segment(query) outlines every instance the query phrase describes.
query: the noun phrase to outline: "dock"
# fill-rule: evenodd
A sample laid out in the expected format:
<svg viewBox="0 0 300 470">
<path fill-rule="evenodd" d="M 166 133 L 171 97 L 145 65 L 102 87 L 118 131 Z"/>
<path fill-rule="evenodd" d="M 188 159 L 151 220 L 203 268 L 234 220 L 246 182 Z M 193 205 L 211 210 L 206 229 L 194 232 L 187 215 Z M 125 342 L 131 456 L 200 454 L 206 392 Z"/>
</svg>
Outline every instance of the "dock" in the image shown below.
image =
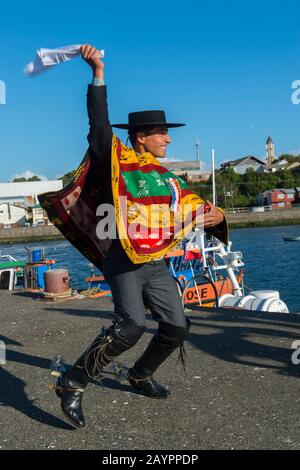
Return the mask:
<svg viewBox="0 0 300 470">
<path fill-rule="evenodd" d="M 111 324 L 112 302 L 106 298 L 75 300 L 53 303 L 33 298 L 25 292 L 0 291 L 0 304 L 1 344 L 6 350 L 6 363 L 0 366 L 0 450 L 28 449 L 47 450 L 70 449 L 151 450 L 258 449 L 275 449 L 300 450 L 299 416 L 300 412 L 300 316 L 291 314 L 261 313 L 245 311 L 199 309 L 188 312 L 192 325 L 186 349 L 188 355 L 186 373 L 177 362 L 176 352 L 156 372 L 155 379 L 170 387 L 171 397 L 166 400 L 155 400 L 137 395 L 128 384 L 105 378 L 101 384 L 90 384 L 84 395 L 83 402 L 87 426 L 82 430 L 74 429 L 61 412 L 59 398 L 47 389 L 50 378 L 51 360 L 56 353 L 61 353 L 67 363 L 72 363 L 104 326 Z M 131 365 L 147 345 L 157 326 L 149 315 L 147 331 L 136 346 L 121 356 L 120 363 Z"/>
</svg>

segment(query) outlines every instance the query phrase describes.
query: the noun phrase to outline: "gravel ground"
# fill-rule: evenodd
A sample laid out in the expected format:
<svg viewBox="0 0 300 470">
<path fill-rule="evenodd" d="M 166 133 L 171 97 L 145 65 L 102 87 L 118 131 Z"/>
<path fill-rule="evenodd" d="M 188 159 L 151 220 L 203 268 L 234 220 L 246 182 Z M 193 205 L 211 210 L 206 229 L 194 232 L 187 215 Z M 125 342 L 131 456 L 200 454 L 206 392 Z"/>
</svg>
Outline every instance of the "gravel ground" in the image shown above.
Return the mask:
<svg viewBox="0 0 300 470">
<path fill-rule="evenodd" d="M 70 364 L 104 326 L 110 323 L 112 305 L 109 300 L 72 300 L 52 303 L 32 298 L 25 293 L 0 291 L 0 339 L 6 345 L 6 364 L 0 366 L 0 449 L 97 449 L 125 450 L 142 449 L 172 450 L 187 449 L 300 449 L 299 417 L 300 399 L 299 388 L 300 366 L 292 363 L 292 343 L 300 338 L 300 316 L 295 315 L 244 313 L 199 310 L 188 313 L 193 324 L 187 346 L 188 360 L 186 376 L 181 370 L 175 353 L 157 370 L 156 379 L 169 386 L 172 394 L 168 400 L 155 400 L 140 396 L 132 391 L 130 385 L 105 378 L 102 385 L 89 385 L 84 396 L 84 407 L 87 425 L 83 430 L 74 429 L 65 419 L 60 409 L 60 400 L 47 389 L 52 357 L 59 351 Z M 157 325 L 149 317 L 148 330 L 137 345 L 121 357 L 124 364 L 132 364 L 146 346 Z M 295 353 L 296 359 L 300 359 L 300 354 Z"/>
</svg>

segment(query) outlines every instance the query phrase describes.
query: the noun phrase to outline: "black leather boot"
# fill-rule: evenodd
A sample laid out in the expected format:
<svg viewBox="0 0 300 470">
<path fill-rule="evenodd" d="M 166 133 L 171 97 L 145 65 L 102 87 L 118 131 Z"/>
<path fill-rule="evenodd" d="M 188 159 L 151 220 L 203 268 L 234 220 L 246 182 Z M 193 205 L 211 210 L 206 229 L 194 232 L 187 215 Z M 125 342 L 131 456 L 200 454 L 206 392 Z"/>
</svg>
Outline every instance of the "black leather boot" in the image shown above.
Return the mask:
<svg viewBox="0 0 300 470">
<path fill-rule="evenodd" d="M 145 327 L 137 325 L 130 320 L 124 320 L 120 319 L 114 322 L 114 324 L 108 328 L 103 328 L 101 333 L 97 336 L 88 348 L 75 363 L 66 374 L 67 378 L 78 383 L 84 387 L 86 387 L 90 379 L 96 380 L 101 378 L 103 369 L 113 360 L 124 352 L 134 346 L 145 331 Z"/>
<path fill-rule="evenodd" d="M 133 388 L 139 393 L 152 398 L 166 398 L 170 395 L 170 391 L 154 380 L 152 376 L 156 369 L 168 358 L 170 354 L 179 347 L 182 347 L 184 341 L 187 337 L 190 325 L 188 318 L 187 321 L 187 327 L 178 327 L 162 322 L 159 325 L 158 331 L 149 344 L 147 348 L 140 358 L 137 360 L 132 369 L 129 369 L 128 374 L 128 379 Z"/>
<path fill-rule="evenodd" d="M 151 376 L 147 378 L 139 378 L 135 373 L 134 369 L 130 369 L 127 376 L 129 382 L 136 392 L 145 396 L 153 398 L 161 399 L 166 398 L 170 395 L 170 391 L 166 388 L 160 384 Z"/>
<path fill-rule="evenodd" d="M 56 393 L 61 399 L 61 408 L 64 414 L 72 423 L 75 427 L 81 428 L 85 426 L 85 420 L 82 408 L 82 398 L 84 389 L 77 383 L 66 378 L 64 373 L 64 375 L 58 378 L 56 386 Z"/>
<path fill-rule="evenodd" d="M 103 368 L 109 364 L 114 358 L 130 348 L 135 344 L 145 331 L 145 327 L 138 326 L 130 320 L 124 320 L 120 319 L 107 329 L 103 328 L 102 332 L 98 335 L 92 343 L 69 370 L 65 372 L 63 376 L 58 378 L 56 389 L 56 393 L 61 399 L 61 407 L 63 412 L 72 423 L 78 427 L 83 427 L 85 423 L 82 407 L 82 397 L 84 389 L 88 384 L 90 379 L 101 379 Z"/>
</svg>

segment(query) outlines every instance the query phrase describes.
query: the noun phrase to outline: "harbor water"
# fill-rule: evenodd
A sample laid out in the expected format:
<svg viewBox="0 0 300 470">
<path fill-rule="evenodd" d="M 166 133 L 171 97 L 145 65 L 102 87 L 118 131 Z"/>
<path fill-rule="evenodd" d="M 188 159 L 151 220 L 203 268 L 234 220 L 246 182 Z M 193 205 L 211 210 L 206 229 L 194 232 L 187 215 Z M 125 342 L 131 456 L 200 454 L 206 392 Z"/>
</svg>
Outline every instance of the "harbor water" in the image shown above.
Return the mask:
<svg viewBox="0 0 300 470">
<path fill-rule="evenodd" d="M 300 224 L 292 226 L 284 226 L 238 229 L 231 230 L 230 235 L 233 251 L 242 251 L 245 265 L 245 284 L 254 290 L 267 289 L 278 290 L 283 301 L 288 305 L 290 312 L 300 314 L 300 242 L 288 242 L 283 240 L 283 236 L 300 236 Z M 56 267 L 68 269 L 71 279 L 71 287 L 75 289 L 84 289 L 88 286 L 84 279 L 93 273 L 98 274 L 98 270 L 91 265 L 79 252 L 66 241 L 63 240 L 22 245 L 23 244 L 0 244 L 0 255 L 8 254 L 19 260 L 27 260 L 27 252 L 25 247 L 30 248 L 36 247 L 44 249 L 45 255 L 48 259 L 52 258 L 56 260 Z"/>
</svg>

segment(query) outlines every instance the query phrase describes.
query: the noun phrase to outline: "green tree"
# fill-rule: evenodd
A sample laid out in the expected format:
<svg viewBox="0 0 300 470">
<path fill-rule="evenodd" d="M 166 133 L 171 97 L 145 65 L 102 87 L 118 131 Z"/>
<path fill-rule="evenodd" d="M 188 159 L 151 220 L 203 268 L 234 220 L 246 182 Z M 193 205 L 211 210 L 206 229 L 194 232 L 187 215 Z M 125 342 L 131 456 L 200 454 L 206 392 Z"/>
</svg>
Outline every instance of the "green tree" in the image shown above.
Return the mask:
<svg viewBox="0 0 300 470">
<path fill-rule="evenodd" d="M 279 156 L 278 160 L 274 161 L 277 162 L 278 162 L 282 160 L 286 160 L 289 163 L 293 163 L 297 161 L 300 161 L 300 154 L 297 156 L 289 154 L 283 154 Z"/>
<path fill-rule="evenodd" d="M 41 179 L 37 176 L 35 175 L 27 179 L 28 182 L 41 181 Z"/>
<path fill-rule="evenodd" d="M 295 184 L 294 177 L 293 173 L 289 170 L 284 170 L 284 169 L 277 172 L 278 180 L 278 185 L 279 187 L 289 189 L 294 188 Z"/>
<path fill-rule="evenodd" d="M 257 173 L 252 169 L 254 168 L 249 168 L 243 176 L 242 174 L 241 183 L 239 189 L 240 193 L 245 196 L 248 197 L 249 201 L 253 201 L 253 197 L 255 197 L 257 193 Z"/>
<path fill-rule="evenodd" d="M 61 177 L 57 179 L 64 181 L 63 182 L 63 185 L 64 187 L 68 185 L 72 180 L 76 171 L 77 170 L 72 170 Z"/>
<path fill-rule="evenodd" d="M 12 182 L 28 182 L 41 181 L 41 179 L 37 176 L 35 175 L 27 179 L 24 177 L 15 178 Z"/>
<path fill-rule="evenodd" d="M 26 178 L 22 177 L 18 178 L 16 178 L 11 182 L 26 182 L 27 181 Z"/>
<path fill-rule="evenodd" d="M 199 183 L 189 183 L 189 188 L 197 194 L 202 198 L 206 200 L 211 200 L 212 198 L 212 189 L 211 184 L 209 184 L 206 182 L 203 182 Z"/>
<path fill-rule="evenodd" d="M 241 177 L 242 176 L 235 172 L 234 168 L 230 167 L 227 167 L 223 174 L 223 178 L 225 182 L 233 184 L 236 184 L 240 182 Z"/>
<path fill-rule="evenodd" d="M 255 205 L 256 199 L 249 198 L 249 197 L 245 195 L 240 193 L 236 193 L 236 195 L 233 191 L 233 206 L 236 207 L 247 207 L 250 205 Z"/>
</svg>

